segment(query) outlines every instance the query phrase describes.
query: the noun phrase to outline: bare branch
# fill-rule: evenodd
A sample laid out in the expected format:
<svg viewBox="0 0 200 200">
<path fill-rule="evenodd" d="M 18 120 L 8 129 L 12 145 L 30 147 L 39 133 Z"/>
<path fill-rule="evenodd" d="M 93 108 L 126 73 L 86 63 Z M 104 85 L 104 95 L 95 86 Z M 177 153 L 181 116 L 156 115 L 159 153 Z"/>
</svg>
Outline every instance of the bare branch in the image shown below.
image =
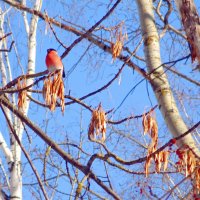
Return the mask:
<svg viewBox="0 0 200 200">
<path fill-rule="evenodd" d="M 68 55 L 68 54 L 72 48 L 80 42 L 83 40 L 81 39 L 87 38 L 88 35 L 94 31 L 96 27 L 98 27 L 101 23 L 103 21 L 110 15 L 121 1 L 122 0 L 117 0 L 115 4 L 113 6 L 106 14 L 107 15 L 105 15 L 87 31 L 83 34 L 70 45 L 62 55 L 61 58 L 63 58 Z"/>
<path fill-rule="evenodd" d="M 103 146 L 103 147 L 106 151 L 108 153 L 104 155 L 102 154 L 93 154 L 90 158 L 87 165 L 90 168 L 95 159 L 99 159 L 105 161 L 109 160 L 109 158 L 113 158 L 114 159 L 121 164 L 126 165 L 132 165 L 137 163 L 141 163 L 145 161 L 146 161 L 147 158 L 150 158 L 154 156 L 158 153 L 162 151 L 169 146 L 173 145 L 172 140 L 170 140 L 166 143 L 151 154 L 147 156 L 134 160 L 130 161 L 126 161 L 121 158 L 118 156 L 114 154 L 110 151 L 109 151 L 105 145 L 105 144 L 102 143 L 96 140 L 92 140 L 97 143 L 98 143 Z M 186 136 L 189 134 L 200 125 L 200 121 L 199 121 L 184 133 L 173 139 L 177 140 L 177 141 Z M 194 154 L 199 160 L 200 158 L 200 157 L 190 148 Z"/>
<path fill-rule="evenodd" d="M 192 79 L 189 77 L 181 73 L 176 70 L 175 70 L 170 67 L 166 65 L 163 65 L 164 67 L 165 68 L 171 72 L 184 79 L 198 86 L 200 86 L 200 82 L 198 82 L 193 79 Z"/>
<path fill-rule="evenodd" d="M 96 39 L 89 35 L 77 30 L 77 29 L 74 28 L 63 23 L 61 23 L 52 18 L 48 17 L 49 22 L 64 30 L 69 31 L 73 33 L 78 36 L 80 36 L 84 35 L 85 39 L 86 39 L 96 45 L 103 50 L 108 53 L 112 54 L 112 50 L 111 47 L 105 44 L 100 40 Z M 44 20 L 46 20 L 46 14 L 44 14 L 38 11 L 27 7 L 23 5 L 12 0 L 2 0 L 12 6 L 17 8 L 17 9 L 25 11 L 38 16 L 39 17 Z M 148 78 L 145 71 L 131 61 L 130 61 L 126 63 L 128 66 L 132 68 L 144 77 Z M 121 54 L 121 55 L 117 58 L 123 62 L 127 61 L 127 57 Z"/>
<path fill-rule="evenodd" d="M 79 162 L 73 158 L 56 144 L 53 140 L 48 137 L 46 133 L 45 133 L 29 119 L 3 96 L 1 96 L 0 99 L 1 104 L 2 104 L 5 106 L 18 117 L 20 118 L 22 122 L 28 126 L 30 128 L 56 152 L 66 161 L 77 168 L 81 171 L 86 175 L 89 175 L 89 178 L 93 179 L 97 184 L 101 187 L 109 194 L 114 198 L 117 200 L 120 200 L 120 197 L 112 190 L 103 183 L 88 167 L 83 165 Z"/>
<path fill-rule="evenodd" d="M 114 121 L 108 120 L 107 122 L 110 124 L 114 124 L 115 125 L 120 124 L 124 122 L 132 119 L 136 119 L 140 118 L 144 115 L 146 115 L 154 110 L 159 106 L 157 105 L 156 105 L 147 112 L 141 115 L 139 115 L 127 117 L 118 121 Z"/>
</svg>

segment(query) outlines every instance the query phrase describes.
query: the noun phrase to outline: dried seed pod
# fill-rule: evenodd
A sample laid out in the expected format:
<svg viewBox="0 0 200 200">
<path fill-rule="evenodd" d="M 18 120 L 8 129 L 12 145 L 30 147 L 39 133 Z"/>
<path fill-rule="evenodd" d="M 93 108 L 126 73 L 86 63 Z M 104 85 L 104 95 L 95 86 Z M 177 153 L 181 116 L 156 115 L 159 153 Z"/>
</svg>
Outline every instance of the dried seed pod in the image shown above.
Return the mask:
<svg viewBox="0 0 200 200">
<path fill-rule="evenodd" d="M 100 133 L 102 134 L 101 141 L 104 142 L 106 138 L 105 133 L 106 135 L 106 117 L 105 113 L 102 108 L 101 105 L 100 103 L 97 109 L 98 110 L 93 110 L 88 132 L 88 137 L 91 141 L 93 139 L 95 140 L 97 135 L 98 137 Z"/>
<path fill-rule="evenodd" d="M 169 151 L 163 151 L 162 160 L 162 162 L 164 163 L 163 167 L 163 170 L 166 171 L 168 165 Z"/>
<path fill-rule="evenodd" d="M 45 78 L 43 89 L 43 96 L 47 105 L 48 105 L 51 111 L 54 111 L 56 107 L 57 101 L 57 99 L 60 99 L 60 101 L 62 113 L 64 113 L 65 106 L 64 91 L 64 84 L 62 79 L 62 75 L 61 72 L 56 73 L 58 74 L 54 74 L 52 79 L 48 76 L 46 80 Z"/>
<path fill-rule="evenodd" d="M 25 106 L 26 107 L 27 91 L 28 90 L 23 90 L 19 92 L 18 95 L 18 108 L 24 110 Z M 22 81 L 22 83 L 20 79 L 18 79 L 17 85 L 17 89 L 20 90 L 26 87 L 26 79 L 25 77 Z"/>
<path fill-rule="evenodd" d="M 114 60 L 120 55 L 123 47 L 123 45 L 122 41 L 116 41 L 116 43 L 114 44 L 112 44 L 112 56 Z"/>
<path fill-rule="evenodd" d="M 111 33 L 111 47 L 113 60 L 114 60 L 118 57 L 119 57 L 123 48 L 124 40 L 127 40 L 128 38 L 126 31 L 124 27 L 124 22 L 121 22 L 120 24 L 112 28 Z"/>
</svg>

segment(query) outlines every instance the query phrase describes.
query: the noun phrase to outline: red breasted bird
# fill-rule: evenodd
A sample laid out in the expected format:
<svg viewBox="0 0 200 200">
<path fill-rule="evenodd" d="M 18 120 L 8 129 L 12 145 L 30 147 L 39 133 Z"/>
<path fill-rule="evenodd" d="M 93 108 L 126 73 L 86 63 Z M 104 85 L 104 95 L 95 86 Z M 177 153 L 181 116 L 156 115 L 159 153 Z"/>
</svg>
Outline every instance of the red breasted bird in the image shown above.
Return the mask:
<svg viewBox="0 0 200 200">
<path fill-rule="evenodd" d="M 62 76 L 65 77 L 64 65 L 63 67 L 63 65 L 60 57 L 55 49 L 49 48 L 51 49 L 47 49 L 46 61 L 46 65 L 49 72 L 55 72 L 55 71 L 60 69 L 61 71 L 62 69 Z"/>
</svg>

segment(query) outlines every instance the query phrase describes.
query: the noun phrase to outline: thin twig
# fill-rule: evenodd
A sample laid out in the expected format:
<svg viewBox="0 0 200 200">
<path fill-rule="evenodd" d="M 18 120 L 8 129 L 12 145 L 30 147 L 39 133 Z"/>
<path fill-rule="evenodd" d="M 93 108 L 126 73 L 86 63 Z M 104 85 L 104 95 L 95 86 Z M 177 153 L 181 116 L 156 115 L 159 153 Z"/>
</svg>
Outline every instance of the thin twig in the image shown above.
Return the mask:
<svg viewBox="0 0 200 200">
<path fill-rule="evenodd" d="M 127 117 L 118 121 L 114 121 L 108 120 L 107 123 L 116 125 L 119 124 L 123 123 L 124 122 L 132 119 L 136 119 L 140 118 L 144 115 L 146 115 L 154 110 L 159 106 L 157 105 L 156 105 L 147 112 L 141 115 L 139 115 Z"/>
<path fill-rule="evenodd" d="M 177 75 L 178 76 L 179 76 L 184 79 L 190 82 L 196 84 L 194 85 L 200 86 L 200 82 L 198 82 L 183 74 L 177 71 L 166 65 L 163 65 L 164 68 Z"/>
<path fill-rule="evenodd" d="M 171 64 L 170 68 L 171 67 L 173 66 L 178 62 L 179 62 L 183 60 L 187 60 L 190 56 L 190 54 L 188 55 L 183 57 L 176 60 L 163 63 L 153 70 L 146 75 L 148 77 L 150 77 L 151 73 L 152 74 L 158 69 L 163 66 L 167 64 Z M 146 78 L 142 78 L 139 82 L 135 84 L 123 99 L 119 105 L 115 110 L 114 113 L 121 107 L 129 95 L 134 91 L 137 86 L 141 84 L 145 79 L 146 81 Z M 151 82 L 153 80 L 147 79 Z"/>
<path fill-rule="evenodd" d="M 61 56 L 62 60 L 65 56 L 67 56 L 71 49 L 80 42 L 83 41 L 81 40 L 87 37 L 87 35 L 88 35 L 94 31 L 96 27 L 98 27 L 102 22 L 103 21 L 110 15 L 121 1 L 122 0 L 117 0 L 116 2 L 110 10 L 96 23 L 89 29 L 83 34 L 72 43 L 65 51 Z"/>
<path fill-rule="evenodd" d="M 58 37 L 54 29 L 53 28 L 51 23 L 48 19 L 48 15 L 46 13 L 46 21 L 47 21 L 49 25 L 51 30 L 52 30 L 53 34 L 60 45 L 66 49 L 67 49 L 67 46 L 62 43 L 64 42 L 61 42 L 61 41 Z"/>
</svg>

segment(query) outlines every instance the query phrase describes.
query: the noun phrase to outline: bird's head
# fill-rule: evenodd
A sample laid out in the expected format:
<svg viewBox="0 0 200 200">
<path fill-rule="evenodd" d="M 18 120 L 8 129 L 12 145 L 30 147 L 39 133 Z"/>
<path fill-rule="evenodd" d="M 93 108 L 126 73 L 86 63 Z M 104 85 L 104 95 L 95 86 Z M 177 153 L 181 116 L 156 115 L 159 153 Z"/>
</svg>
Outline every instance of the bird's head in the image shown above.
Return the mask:
<svg viewBox="0 0 200 200">
<path fill-rule="evenodd" d="M 48 49 L 47 48 L 47 53 L 51 53 L 49 52 L 54 51 L 56 52 L 56 50 L 52 48 Z"/>
</svg>

